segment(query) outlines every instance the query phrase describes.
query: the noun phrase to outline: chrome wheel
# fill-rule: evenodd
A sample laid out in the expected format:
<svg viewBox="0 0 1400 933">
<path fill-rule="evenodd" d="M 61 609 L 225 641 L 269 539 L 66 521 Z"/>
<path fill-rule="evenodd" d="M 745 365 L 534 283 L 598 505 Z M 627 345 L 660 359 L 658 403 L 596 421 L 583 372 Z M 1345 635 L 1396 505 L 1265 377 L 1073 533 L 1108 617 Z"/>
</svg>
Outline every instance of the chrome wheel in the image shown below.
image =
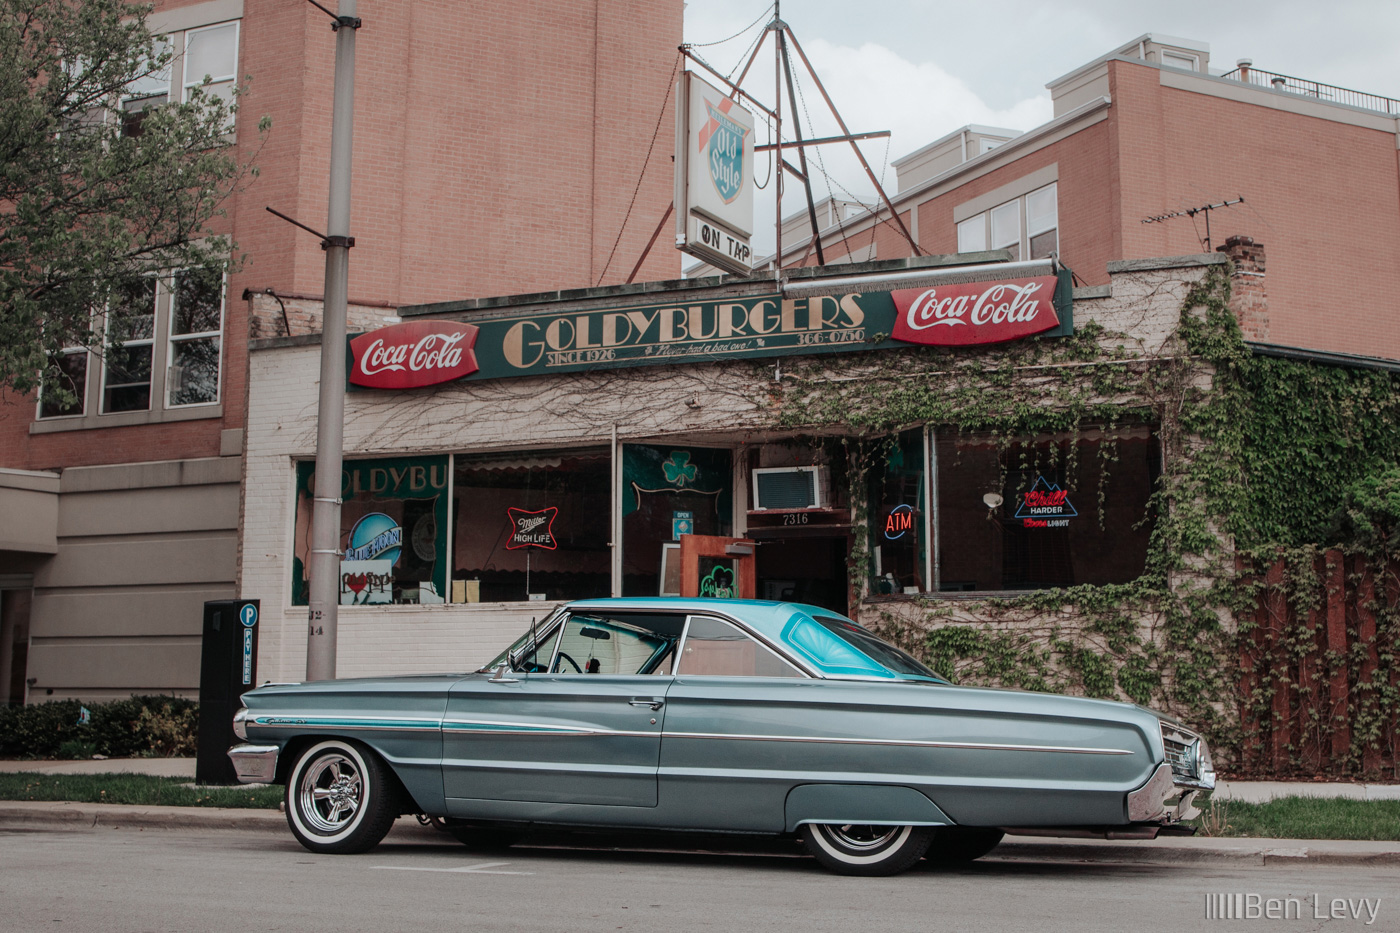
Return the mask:
<svg viewBox="0 0 1400 933">
<path fill-rule="evenodd" d="M 310 829 L 328 835 L 339 833 L 355 816 L 363 802 L 364 782 L 355 762 L 339 752 L 328 752 L 319 756 L 303 771 L 298 790 L 300 808 Z"/>
<path fill-rule="evenodd" d="M 896 874 L 909 868 L 920 859 L 928 848 L 932 835 L 931 828 L 905 825 L 832 824 L 806 824 L 801 829 L 801 835 L 808 850 L 826 868 L 841 874 L 875 876 Z"/>
<path fill-rule="evenodd" d="M 852 824 L 827 826 L 826 831 L 846 848 L 859 851 L 876 851 L 893 843 L 900 835 L 908 833 L 913 827 L 883 826 Z"/>
<path fill-rule="evenodd" d="M 286 786 L 286 815 L 289 826 L 302 845 L 314 852 L 339 853 L 362 852 L 374 846 L 386 835 L 399 813 L 399 789 L 391 773 L 374 752 L 359 742 L 333 739 L 319 742 L 301 752 L 288 775 Z"/>
</svg>

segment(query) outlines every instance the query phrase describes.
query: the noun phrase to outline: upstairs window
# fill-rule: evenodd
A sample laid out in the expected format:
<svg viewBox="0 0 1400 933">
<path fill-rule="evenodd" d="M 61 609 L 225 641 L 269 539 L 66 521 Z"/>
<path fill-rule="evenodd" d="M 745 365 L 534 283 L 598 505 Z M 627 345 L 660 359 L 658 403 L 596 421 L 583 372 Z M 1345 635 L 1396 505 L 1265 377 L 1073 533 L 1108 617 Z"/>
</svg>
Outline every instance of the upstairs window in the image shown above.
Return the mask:
<svg viewBox="0 0 1400 933">
<path fill-rule="evenodd" d="M 221 277 L 206 271 L 176 272 L 170 311 L 167 392 L 167 405 L 171 407 L 218 402 L 223 310 L 223 293 Z"/>
<path fill-rule="evenodd" d="M 141 135 L 144 119 L 151 110 L 167 103 L 170 95 L 171 65 L 169 58 L 172 48 L 171 39 L 166 36 L 154 37 L 150 54 L 146 58 L 145 73 L 127 86 L 121 98 L 122 124 L 122 136 L 137 137 Z"/>
<path fill-rule="evenodd" d="M 73 396 L 72 401 L 64 402 L 52 389 L 52 384 L 47 382 L 40 389 L 40 418 L 51 418 L 81 416 L 86 413 L 86 394 L 88 351 L 83 347 L 68 347 L 58 352 L 55 362 L 58 370 L 56 384 Z"/>
<path fill-rule="evenodd" d="M 139 277 L 115 287 L 96 329 L 105 335 L 106 348 L 66 347 L 56 353 L 57 374 L 48 376 L 75 398 L 69 402 L 48 386 L 41 386 L 37 416 L 40 421 L 83 418 L 67 427 L 80 428 L 206 416 L 197 409 L 213 409 L 220 401 L 224 312 L 224 278 L 219 272 L 180 270 L 168 275 Z M 106 420 L 120 414 L 125 418 Z"/>
<path fill-rule="evenodd" d="M 107 339 L 109 344 L 103 378 L 102 410 L 103 414 L 148 410 L 151 402 L 151 384 L 155 328 L 155 304 L 157 285 L 154 277 L 122 285 L 108 309 L 107 324 Z"/>
<path fill-rule="evenodd" d="M 194 88 L 203 86 L 204 92 L 230 102 L 237 75 L 239 23 L 235 21 L 187 31 L 184 35 L 185 39 L 183 62 L 183 98 L 188 101 Z"/>
<path fill-rule="evenodd" d="M 957 224 L 959 252 L 973 252 L 989 249 L 1007 249 L 1013 260 L 1047 258 L 1059 250 L 1058 233 L 1057 183 L 1051 183 L 964 220 Z"/>
</svg>

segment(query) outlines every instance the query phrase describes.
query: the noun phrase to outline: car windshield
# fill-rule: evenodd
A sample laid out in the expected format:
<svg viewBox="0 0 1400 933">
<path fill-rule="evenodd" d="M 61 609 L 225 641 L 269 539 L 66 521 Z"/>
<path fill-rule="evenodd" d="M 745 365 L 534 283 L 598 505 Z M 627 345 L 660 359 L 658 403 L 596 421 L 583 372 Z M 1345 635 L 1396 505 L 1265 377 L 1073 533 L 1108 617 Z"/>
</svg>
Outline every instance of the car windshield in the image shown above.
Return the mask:
<svg viewBox="0 0 1400 933">
<path fill-rule="evenodd" d="M 948 683 L 945 680 L 908 653 L 882 640 L 866 629 L 849 620 L 834 617 L 814 616 L 814 620 L 824 628 L 889 672 L 895 674 L 901 679 L 908 679 Z"/>
</svg>

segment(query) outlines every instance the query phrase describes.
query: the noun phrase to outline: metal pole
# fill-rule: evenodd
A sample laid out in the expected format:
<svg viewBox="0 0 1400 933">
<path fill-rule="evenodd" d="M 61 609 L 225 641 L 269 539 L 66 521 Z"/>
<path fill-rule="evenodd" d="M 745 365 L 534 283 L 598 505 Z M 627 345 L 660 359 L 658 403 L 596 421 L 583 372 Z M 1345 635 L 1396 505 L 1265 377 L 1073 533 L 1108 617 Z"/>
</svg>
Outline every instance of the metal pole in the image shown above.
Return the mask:
<svg viewBox="0 0 1400 933">
<path fill-rule="evenodd" d="M 780 283 L 783 253 L 782 240 L 782 201 L 784 182 L 784 164 L 782 156 L 782 100 L 780 35 L 779 31 L 783 26 L 780 16 L 780 3 L 775 0 L 774 7 L 774 18 L 769 28 L 774 31 L 775 49 L 774 71 L 775 77 L 775 105 L 774 109 L 775 129 L 774 141 L 775 145 L 775 197 L 776 198 L 774 280 Z"/>
<path fill-rule="evenodd" d="M 340 0 L 336 22 L 336 45 L 327 236 L 323 244 L 326 255 L 315 478 L 309 570 L 309 620 L 306 676 L 309 681 L 335 678 L 336 657 L 339 590 L 341 486 L 345 379 L 345 348 L 348 278 L 348 251 L 353 242 L 349 235 L 353 117 L 355 36 L 360 23 L 356 16 L 356 0 Z"/>
</svg>

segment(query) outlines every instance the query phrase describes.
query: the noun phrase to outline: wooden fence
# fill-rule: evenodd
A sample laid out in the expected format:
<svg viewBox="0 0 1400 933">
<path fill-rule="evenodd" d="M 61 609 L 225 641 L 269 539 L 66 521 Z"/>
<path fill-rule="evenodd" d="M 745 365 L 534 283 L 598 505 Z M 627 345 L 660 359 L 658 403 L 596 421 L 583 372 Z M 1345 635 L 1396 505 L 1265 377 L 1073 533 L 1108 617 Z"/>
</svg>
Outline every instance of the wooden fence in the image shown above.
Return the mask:
<svg viewBox="0 0 1400 933">
<path fill-rule="evenodd" d="M 1400 713 L 1400 643 L 1400 559 L 1378 566 L 1366 558 L 1329 550 L 1300 558 L 1280 558 L 1266 568 L 1239 566 L 1245 580 L 1257 595 L 1252 613 L 1239 617 L 1241 756 L 1236 772 L 1245 777 L 1400 780 L 1400 756 L 1397 752 L 1397 717 Z"/>
</svg>

